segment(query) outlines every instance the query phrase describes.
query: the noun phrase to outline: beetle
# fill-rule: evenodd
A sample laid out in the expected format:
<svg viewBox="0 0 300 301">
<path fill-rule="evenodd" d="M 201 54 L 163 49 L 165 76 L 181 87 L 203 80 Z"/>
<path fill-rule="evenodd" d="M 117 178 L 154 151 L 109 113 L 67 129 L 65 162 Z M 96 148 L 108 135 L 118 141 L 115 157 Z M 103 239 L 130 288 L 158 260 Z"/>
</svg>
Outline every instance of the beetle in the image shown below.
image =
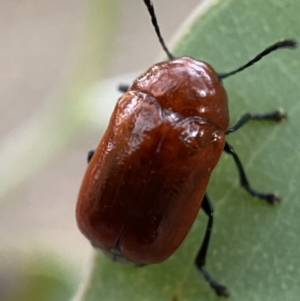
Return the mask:
<svg viewBox="0 0 300 301">
<path fill-rule="evenodd" d="M 121 86 L 120 90 L 125 92 L 119 99 L 110 119 L 108 127 L 95 151 L 88 152 L 88 165 L 79 194 L 76 211 L 77 222 L 80 230 L 90 241 L 94 247 L 100 249 L 114 261 L 133 264 L 140 266 L 162 262 L 171 256 L 180 245 L 191 228 L 200 208 L 204 210 L 208 218 L 205 235 L 195 260 L 195 266 L 219 296 L 228 296 L 227 288 L 212 278 L 204 268 L 213 222 L 213 208 L 206 191 L 210 176 L 223 151 L 232 157 L 237 167 L 241 185 L 248 193 L 265 201 L 270 204 L 276 203 L 279 199 L 275 194 L 256 191 L 250 184 L 238 155 L 224 137 L 236 131 L 250 120 L 267 120 L 280 121 L 287 116 L 279 110 L 261 114 L 244 113 L 233 127 L 229 127 L 229 120 L 227 96 L 222 80 L 247 68 L 277 49 L 296 47 L 296 41 L 291 39 L 282 40 L 268 47 L 245 65 L 228 73 L 218 73 L 208 63 L 188 57 L 174 57 L 166 46 L 160 32 L 152 2 L 148 0 L 144 0 L 160 43 L 168 57 L 167 61 L 156 64 L 135 80 L 131 86 Z"/>
</svg>

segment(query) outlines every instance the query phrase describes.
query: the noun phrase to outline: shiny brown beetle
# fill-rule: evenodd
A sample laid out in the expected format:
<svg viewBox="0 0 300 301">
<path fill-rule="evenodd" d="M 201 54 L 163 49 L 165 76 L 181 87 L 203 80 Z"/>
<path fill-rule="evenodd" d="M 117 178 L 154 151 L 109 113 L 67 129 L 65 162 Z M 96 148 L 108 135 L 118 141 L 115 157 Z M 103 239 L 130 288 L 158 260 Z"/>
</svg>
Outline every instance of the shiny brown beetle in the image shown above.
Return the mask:
<svg viewBox="0 0 300 301">
<path fill-rule="evenodd" d="M 115 261 L 146 265 L 164 261 L 178 248 L 190 229 L 201 207 L 209 218 L 204 238 L 194 264 L 218 295 L 228 296 L 227 288 L 217 282 L 203 269 L 213 223 L 213 208 L 205 191 L 212 171 L 216 165 L 223 151 L 232 156 L 237 166 L 242 187 L 251 194 L 272 204 L 278 200 L 274 194 L 257 192 L 250 185 L 238 156 L 233 149 L 225 140 L 225 135 L 234 132 L 250 120 L 269 120 L 280 121 L 286 116 L 279 110 L 264 114 L 244 114 L 233 127 L 229 127 L 227 96 L 221 80 L 243 70 L 258 61 L 264 56 L 280 48 L 295 48 L 296 44 L 295 40 L 283 40 L 270 46 L 245 65 L 229 73 L 219 74 L 208 64 L 189 57 L 174 58 L 165 45 L 160 32 L 151 0 L 144 0 L 150 13 L 155 30 L 163 48 L 169 57 L 168 61 L 156 64 L 134 81 L 130 87 L 122 87 L 125 93 L 120 97 L 112 115 L 107 129 L 96 150 L 89 153 L 88 161 L 90 161 L 83 180 L 78 200 L 76 214 L 78 225 L 83 234 L 98 248 Z"/>
</svg>

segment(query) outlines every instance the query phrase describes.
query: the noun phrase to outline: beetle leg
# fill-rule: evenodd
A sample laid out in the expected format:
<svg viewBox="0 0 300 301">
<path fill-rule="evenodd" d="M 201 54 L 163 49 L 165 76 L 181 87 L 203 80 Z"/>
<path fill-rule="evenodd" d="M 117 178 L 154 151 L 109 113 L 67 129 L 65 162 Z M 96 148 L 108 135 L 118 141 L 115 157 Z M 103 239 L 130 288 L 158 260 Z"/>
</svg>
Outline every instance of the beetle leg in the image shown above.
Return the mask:
<svg viewBox="0 0 300 301">
<path fill-rule="evenodd" d="M 90 150 L 88 153 L 87 158 L 87 162 L 89 163 L 93 156 L 95 151 L 94 150 Z"/>
<path fill-rule="evenodd" d="M 202 275 L 205 279 L 210 285 L 213 288 L 217 295 L 226 297 L 229 296 L 227 289 L 224 285 L 219 284 L 216 280 L 212 279 L 208 272 L 203 268 L 205 264 L 206 256 L 209 244 L 213 222 L 213 208 L 211 203 L 207 195 L 208 194 L 205 194 L 201 207 L 209 218 L 208 221 L 207 225 L 204 239 L 195 260 L 195 264 L 197 268 Z"/>
<path fill-rule="evenodd" d="M 128 91 L 129 87 L 129 85 L 124 84 L 120 84 L 118 87 L 118 91 L 122 93 L 124 93 Z"/>
<path fill-rule="evenodd" d="M 243 188 L 250 194 L 266 201 L 270 204 L 273 204 L 280 200 L 279 199 L 278 195 L 277 197 L 274 193 L 267 193 L 259 192 L 253 189 L 250 185 L 241 162 L 238 156 L 232 147 L 226 142 L 225 144 L 224 151 L 232 156 L 237 167 L 239 173 L 240 183 Z"/>
<path fill-rule="evenodd" d="M 279 122 L 286 118 L 287 116 L 283 111 L 279 110 L 276 110 L 271 112 L 260 114 L 256 114 L 246 113 L 240 116 L 240 117 L 236 124 L 232 127 L 228 128 L 225 134 L 227 135 L 232 133 L 236 131 L 248 122 L 248 121 L 253 120 L 269 120 L 277 122 Z"/>
</svg>

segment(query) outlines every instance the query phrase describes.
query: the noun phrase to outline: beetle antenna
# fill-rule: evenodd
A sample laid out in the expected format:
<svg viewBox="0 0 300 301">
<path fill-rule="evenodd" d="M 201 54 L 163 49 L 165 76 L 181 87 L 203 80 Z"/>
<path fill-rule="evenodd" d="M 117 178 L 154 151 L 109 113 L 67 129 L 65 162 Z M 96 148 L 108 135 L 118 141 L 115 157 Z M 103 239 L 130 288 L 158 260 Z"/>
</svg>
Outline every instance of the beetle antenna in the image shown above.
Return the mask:
<svg viewBox="0 0 300 301">
<path fill-rule="evenodd" d="M 153 5 L 151 1 L 152 0 L 144 0 L 145 5 L 146 5 L 148 10 L 151 17 L 151 20 L 160 43 L 163 49 L 167 55 L 170 60 L 173 60 L 174 58 L 174 57 L 169 51 L 166 45 L 165 44 L 163 39 L 161 35 L 157 20 Z"/>
<path fill-rule="evenodd" d="M 260 60 L 265 56 L 276 50 L 283 48 L 287 48 L 294 49 L 297 47 L 297 43 L 295 40 L 291 39 L 287 39 L 278 42 L 268 47 L 254 58 L 244 65 L 235 70 L 228 73 L 224 73 L 218 74 L 219 79 L 223 79 L 235 74 L 251 66 Z"/>
</svg>

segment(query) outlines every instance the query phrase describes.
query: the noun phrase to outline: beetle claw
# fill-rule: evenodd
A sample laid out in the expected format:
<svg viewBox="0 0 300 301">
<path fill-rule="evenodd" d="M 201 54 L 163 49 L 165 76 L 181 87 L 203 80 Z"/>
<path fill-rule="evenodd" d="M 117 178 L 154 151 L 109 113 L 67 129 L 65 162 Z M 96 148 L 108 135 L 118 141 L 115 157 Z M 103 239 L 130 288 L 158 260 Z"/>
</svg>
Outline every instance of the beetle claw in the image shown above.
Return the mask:
<svg viewBox="0 0 300 301">
<path fill-rule="evenodd" d="M 218 282 L 212 278 L 211 277 L 207 271 L 202 267 L 203 268 L 199 268 L 199 271 L 207 282 L 208 282 L 211 287 L 215 292 L 218 296 L 224 297 L 228 297 L 230 295 L 228 290 L 227 290 L 226 286 L 223 285 Z"/>
<path fill-rule="evenodd" d="M 229 297 L 230 293 L 229 295 L 229 292 L 225 286 L 219 284 L 216 286 L 212 286 L 212 287 L 218 296 L 225 297 L 225 298 Z"/>
<path fill-rule="evenodd" d="M 273 205 L 274 205 L 280 202 L 280 197 L 277 195 L 273 193 L 266 193 L 258 197 L 266 201 L 268 204 Z"/>
<path fill-rule="evenodd" d="M 280 110 L 274 111 L 274 114 L 272 119 L 276 122 L 279 122 L 285 119 L 287 119 L 287 115 L 283 110 L 279 109 Z"/>
</svg>

